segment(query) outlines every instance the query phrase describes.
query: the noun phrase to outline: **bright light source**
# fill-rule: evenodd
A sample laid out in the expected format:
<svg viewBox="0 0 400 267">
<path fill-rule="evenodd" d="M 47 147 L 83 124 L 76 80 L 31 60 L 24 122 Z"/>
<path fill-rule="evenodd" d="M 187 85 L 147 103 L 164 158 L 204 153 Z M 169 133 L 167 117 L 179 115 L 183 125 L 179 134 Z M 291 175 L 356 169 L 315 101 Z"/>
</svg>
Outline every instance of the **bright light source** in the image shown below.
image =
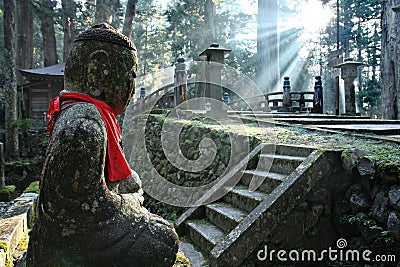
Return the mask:
<svg viewBox="0 0 400 267">
<path fill-rule="evenodd" d="M 300 6 L 300 10 L 298 10 L 298 21 L 295 23 L 299 23 L 304 29 L 304 34 L 310 35 L 310 39 L 311 38 L 319 33 L 323 29 L 328 25 L 329 21 L 333 18 L 333 14 L 331 10 L 330 10 L 328 6 L 323 6 L 320 0 L 308 0 L 303 2 L 304 4 Z"/>
</svg>

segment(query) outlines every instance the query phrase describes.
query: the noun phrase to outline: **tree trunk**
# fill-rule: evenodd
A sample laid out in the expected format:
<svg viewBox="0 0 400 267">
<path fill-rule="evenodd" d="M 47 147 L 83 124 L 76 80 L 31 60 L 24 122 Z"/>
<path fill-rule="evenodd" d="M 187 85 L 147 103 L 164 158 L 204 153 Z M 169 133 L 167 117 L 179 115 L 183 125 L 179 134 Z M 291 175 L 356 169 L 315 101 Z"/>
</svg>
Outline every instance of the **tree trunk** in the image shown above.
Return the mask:
<svg viewBox="0 0 400 267">
<path fill-rule="evenodd" d="M 132 28 L 134 23 L 134 19 L 136 11 L 136 7 L 138 0 L 128 0 L 126 10 L 124 22 L 123 29 L 122 33 L 128 37 L 129 38 L 131 38 L 132 32 Z"/>
<path fill-rule="evenodd" d="M 32 8 L 32 0 L 25 0 L 23 1 L 16 1 L 16 11 L 17 19 L 16 19 L 18 39 L 17 42 L 17 64 L 16 69 L 32 69 L 34 66 L 34 41 L 33 34 L 34 30 L 33 26 L 34 24 L 34 20 Z M 28 111 L 26 108 L 24 98 L 24 88 L 21 88 L 21 101 L 19 101 L 17 106 L 19 117 L 26 117 Z M 16 72 L 17 78 L 17 84 L 21 85 L 25 83 L 22 75 L 18 71 Z"/>
<path fill-rule="evenodd" d="M 210 42 L 214 42 L 216 38 L 215 25 L 215 5 L 214 0 L 206 0 L 205 3 L 205 25 L 207 34 L 207 38 L 211 39 L 209 40 Z"/>
<path fill-rule="evenodd" d="M 57 64 L 58 62 L 56 46 L 56 42 L 54 24 L 54 19 L 55 15 L 54 12 L 55 2 L 51 0 L 41 0 L 41 12 L 40 16 L 41 22 L 41 29 L 43 41 L 44 59 L 44 67 L 49 66 Z"/>
<path fill-rule="evenodd" d="M 400 91 L 400 44 L 399 40 L 400 36 L 400 32 L 399 28 L 400 22 L 400 13 L 395 13 L 392 9 L 396 4 L 400 4 L 399 1 L 393 0 L 382 0 L 382 44 L 381 67 L 381 73 L 382 115 L 384 119 L 400 119 Z"/>
<path fill-rule="evenodd" d="M 257 39 L 257 50 L 258 64 L 256 77 L 260 89 L 264 94 L 275 90 L 278 86 L 280 78 L 279 55 L 279 39 L 277 30 L 278 10 L 278 5 L 277 0 L 258 0 L 258 16 Z"/>
<path fill-rule="evenodd" d="M 64 41 L 63 60 L 64 62 L 67 60 L 70 50 L 71 52 L 72 47 L 72 43 L 75 38 L 76 18 L 76 6 L 75 1 L 71 0 L 62 0 L 62 6 L 63 14 L 62 12 L 63 20 L 63 25 Z"/>
<path fill-rule="evenodd" d="M 5 61 L 4 66 L 4 76 L 5 78 L 4 85 L 6 93 L 6 112 L 5 116 L 6 138 L 6 157 L 14 159 L 19 156 L 19 150 L 18 133 L 17 128 L 12 125 L 18 119 L 17 108 L 17 92 L 16 69 L 16 61 L 15 44 L 17 39 L 15 35 L 15 23 L 16 11 L 15 0 L 9 0 L 4 2 L 4 57 Z"/>
<path fill-rule="evenodd" d="M 100 23 L 104 22 L 111 23 L 111 18 L 112 12 L 111 14 L 112 8 L 113 7 L 108 6 L 108 5 L 110 1 L 108 0 L 97 0 L 96 3 L 95 21 L 96 23 Z"/>
<path fill-rule="evenodd" d="M 17 56 L 18 54 L 17 63 L 17 69 L 22 68 L 27 69 L 31 69 L 34 65 L 34 61 L 33 57 L 34 53 L 33 32 L 33 14 L 30 0 L 25 0 L 23 1 L 17 1 L 17 8 L 18 16 L 17 23 L 18 37 L 18 41 Z M 17 73 L 18 77 L 18 83 L 22 85 L 22 76 Z"/>
</svg>

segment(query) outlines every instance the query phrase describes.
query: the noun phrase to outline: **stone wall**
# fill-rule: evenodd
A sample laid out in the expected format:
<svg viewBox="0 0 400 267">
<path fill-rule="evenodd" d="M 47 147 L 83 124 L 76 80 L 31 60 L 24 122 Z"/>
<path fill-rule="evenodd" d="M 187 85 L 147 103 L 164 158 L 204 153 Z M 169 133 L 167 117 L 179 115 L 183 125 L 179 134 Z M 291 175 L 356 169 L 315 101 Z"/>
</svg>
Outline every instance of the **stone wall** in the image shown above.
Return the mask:
<svg viewBox="0 0 400 267">
<path fill-rule="evenodd" d="M 331 166 L 329 171 L 324 173 L 325 177 L 312 189 L 306 198 L 298 200 L 296 207 L 292 211 L 271 234 L 263 244 L 259 246 L 247 260 L 244 266 L 270 266 L 271 261 L 260 261 L 257 257 L 257 252 L 264 250 L 266 244 L 269 251 L 282 249 L 288 251 L 292 249 L 300 251 L 311 249 L 319 252 L 330 247 L 338 249 L 336 242 L 340 239 L 346 240 L 347 244 L 343 249 L 348 250 L 357 249 L 361 252 L 367 249 L 373 252 L 371 258 L 377 255 L 396 255 L 396 264 L 400 263 L 400 191 L 399 168 L 396 162 L 390 161 L 386 162 L 374 157 L 368 156 L 368 152 L 355 149 L 349 151 L 337 152 L 337 156 L 325 164 Z M 343 262 L 338 260 L 334 262 L 330 261 L 325 256 L 325 263 L 342 266 Z M 283 264 L 277 261 L 276 254 L 274 259 L 276 264 Z"/>
<path fill-rule="evenodd" d="M 248 143 L 250 150 L 260 143 L 257 138 L 243 135 L 234 134 L 224 131 L 211 121 L 206 119 L 202 120 L 179 120 L 173 121 L 174 127 L 170 132 L 167 126 L 163 128 L 166 115 L 150 115 L 147 119 L 145 134 L 146 157 L 148 157 L 158 173 L 168 181 L 179 186 L 190 187 L 196 187 L 209 184 L 222 175 L 227 169 L 228 164 L 233 160 L 237 160 L 246 155 L 244 146 Z M 208 155 L 203 142 L 206 139 L 212 140 L 217 150 L 213 161 L 208 167 L 200 171 L 191 171 L 183 170 L 175 166 L 170 161 L 164 153 L 165 149 L 170 149 L 171 142 L 162 142 L 161 137 L 161 133 L 166 135 L 171 134 L 176 129 L 182 127 L 179 136 L 179 145 L 181 152 L 185 158 L 194 161 L 198 160 L 202 153 L 210 157 L 214 155 Z M 125 134 L 124 139 L 132 140 L 135 142 L 130 144 L 128 148 L 124 148 L 126 155 L 130 155 L 130 163 L 141 178 L 145 177 L 149 172 L 148 167 L 144 165 L 143 153 L 139 150 L 141 139 L 134 136 L 140 136 L 140 130 L 133 126 L 136 120 L 141 118 L 135 117 L 132 122 L 123 124 L 131 130 L 124 129 Z M 184 212 L 184 208 L 174 207 L 165 204 L 145 194 L 145 207 L 151 211 L 172 220 Z"/>
<path fill-rule="evenodd" d="M 347 237 L 355 245 L 366 246 L 371 248 L 371 250 L 377 253 L 396 254 L 399 261 L 400 253 L 400 160 L 395 158 L 388 158 L 388 155 L 381 156 L 377 155 L 372 155 L 367 151 L 362 151 L 356 149 L 342 152 L 342 164 L 347 173 L 353 177 L 354 182 L 347 188 L 343 197 L 342 211 L 339 217 L 342 227 L 338 228 L 340 234 Z"/>
</svg>

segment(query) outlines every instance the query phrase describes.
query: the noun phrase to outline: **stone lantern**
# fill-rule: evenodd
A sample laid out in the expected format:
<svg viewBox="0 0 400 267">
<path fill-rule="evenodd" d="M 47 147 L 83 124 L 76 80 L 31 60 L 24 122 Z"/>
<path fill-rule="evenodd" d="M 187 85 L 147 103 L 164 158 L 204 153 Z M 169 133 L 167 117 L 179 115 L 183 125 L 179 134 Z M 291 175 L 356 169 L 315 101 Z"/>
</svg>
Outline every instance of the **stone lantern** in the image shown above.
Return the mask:
<svg viewBox="0 0 400 267">
<path fill-rule="evenodd" d="M 222 105 L 223 91 L 221 86 L 221 82 L 222 70 L 224 62 L 225 55 L 229 54 L 232 51 L 229 49 L 220 48 L 218 43 L 214 43 L 208 48 L 199 54 L 200 57 L 206 57 L 205 71 L 206 83 L 205 95 L 201 97 L 216 99 L 218 101 L 211 101 L 211 111 L 222 111 Z"/>
<path fill-rule="evenodd" d="M 353 61 L 351 58 L 347 58 L 344 62 L 335 66 L 335 68 L 340 68 L 341 70 L 341 77 L 344 81 L 345 97 L 345 113 L 348 115 L 355 115 L 356 113 L 355 90 L 354 82 L 355 80 L 358 76 L 358 67 L 364 65 L 362 62 Z"/>
</svg>

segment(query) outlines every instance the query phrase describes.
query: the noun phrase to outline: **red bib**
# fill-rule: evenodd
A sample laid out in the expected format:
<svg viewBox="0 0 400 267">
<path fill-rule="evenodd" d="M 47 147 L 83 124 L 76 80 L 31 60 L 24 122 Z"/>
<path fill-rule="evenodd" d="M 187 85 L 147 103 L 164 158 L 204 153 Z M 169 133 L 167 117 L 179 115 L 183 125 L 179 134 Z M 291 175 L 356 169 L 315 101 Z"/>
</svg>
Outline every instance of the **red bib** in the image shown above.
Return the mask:
<svg viewBox="0 0 400 267">
<path fill-rule="evenodd" d="M 120 144 L 122 140 L 122 136 L 119 124 L 116 118 L 116 112 L 104 102 L 83 94 L 69 92 L 61 94 L 61 96 L 53 98 L 50 102 L 50 105 L 48 110 L 47 117 L 50 121 L 46 130 L 51 133 L 57 117 L 61 110 L 61 101 L 66 100 L 73 102 L 85 102 L 94 104 L 97 108 L 101 115 L 106 127 L 107 137 L 107 166 L 106 164 L 108 181 L 113 182 L 128 178 L 133 173 L 127 162 Z"/>
</svg>

